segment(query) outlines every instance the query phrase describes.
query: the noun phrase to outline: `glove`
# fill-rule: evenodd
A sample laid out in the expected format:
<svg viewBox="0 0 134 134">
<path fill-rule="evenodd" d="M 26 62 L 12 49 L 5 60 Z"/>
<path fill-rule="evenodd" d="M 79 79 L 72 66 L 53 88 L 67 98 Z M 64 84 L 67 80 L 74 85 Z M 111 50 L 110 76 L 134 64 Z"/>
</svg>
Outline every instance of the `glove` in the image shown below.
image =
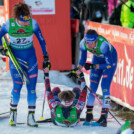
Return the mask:
<svg viewBox="0 0 134 134">
<path fill-rule="evenodd" d="M 7 49 L 2 48 L 1 47 L 0 52 L 3 56 L 7 56 Z"/>
<path fill-rule="evenodd" d="M 48 55 L 44 55 L 43 57 L 44 57 L 43 65 L 43 69 L 44 71 L 47 67 L 50 71 L 51 65 Z"/>
<path fill-rule="evenodd" d="M 81 68 L 77 68 L 73 69 L 67 76 L 70 78 L 72 77 L 79 78 L 80 78 L 84 76 L 83 72 L 79 69 Z"/>
<path fill-rule="evenodd" d="M 96 69 L 96 65 L 95 64 L 85 63 L 85 65 L 84 66 L 86 70 L 95 69 Z"/>
</svg>

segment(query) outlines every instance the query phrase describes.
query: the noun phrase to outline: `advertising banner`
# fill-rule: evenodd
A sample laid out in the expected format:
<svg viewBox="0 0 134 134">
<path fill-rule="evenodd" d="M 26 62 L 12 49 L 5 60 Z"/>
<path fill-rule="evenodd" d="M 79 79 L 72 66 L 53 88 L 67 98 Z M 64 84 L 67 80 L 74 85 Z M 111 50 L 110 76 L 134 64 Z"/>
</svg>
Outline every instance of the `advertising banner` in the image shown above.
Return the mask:
<svg viewBox="0 0 134 134">
<path fill-rule="evenodd" d="M 27 5 L 31 6 L 31 13 L 34 15 L 49 15 L 47 14 L 51 15 L 49 14 L 55 14 L 55 0 L 24 0 L 26 4 L 29 4 Z"/>
<path fill-rule="evenodd" d="M 86 21 L 85 23 L 85 27 L 86 31 L 89 29 L 93 29 L 97 31 L 98 33 L 99 34 L 103 36 L 116 48 L 118 55 L 118 64 L 115 75 L 114 75 L 110 90 L 111 92 L 111 98 L 122 105 L 134 110 L 134 80 L 133 82 L 134 76 L 134 35 L 134 30 L 132 29 L 125 28 L 111 25 L 107 25 L 93 22 Z M 89 52 L 88 54 L 90 54 Z"/>
<path fill-rule="evenodd" d="M 68 70 L 72 69 L 72 53 L 71 38 L 70 11 L 70 1 L 68 0 L 56 0 L 58 1 L 52 0 L 25 0 L 26 3 L 30 6 L 31 6 L 31 12 L 32 10 L 33 9 L 41 9 L 39 10 L 35 10 L 38 12 L 32 12 L 33 13 L 32 18 L 36 20 L 38 23 L 46 43 L 46 48 L 49 55 L 50 60 L 51 64 L 51 69 L 54 70 L 59 70 L 61 71 Z M 38 62 L 38 68 L 42 70 L 43 56 L 41 47 L 38 40 L 36 36 L 34 34 L 33 39 L 34 45 Z M 24 2 L 24 0 L 5 0 L 5 9 L 8 11 L 6 16 L 8 16 L 5 18 L 11 18 L 12 16 L 12 11 L 14 7 L 15 4 L 19 2 Z"/>
</svg>

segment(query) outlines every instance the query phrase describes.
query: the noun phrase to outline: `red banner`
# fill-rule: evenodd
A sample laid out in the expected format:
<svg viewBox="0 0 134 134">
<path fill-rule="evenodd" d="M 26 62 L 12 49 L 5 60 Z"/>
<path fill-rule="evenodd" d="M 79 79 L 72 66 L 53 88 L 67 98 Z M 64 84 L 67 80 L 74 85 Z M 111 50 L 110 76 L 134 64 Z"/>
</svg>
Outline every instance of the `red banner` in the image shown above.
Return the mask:
<svg viewBox="0 0 134 134">
<path fill-rule="evenodd" d="M 112 99 L 125 106 L 133 110 L 134 110 L 134 80 L 133 82 L 134 74 L 134 34 L 134 30 L 132 29 L 125 28 L 111 25 L 107 25 L 98 23 L 90 22 L 86 21 L 85 23 L 85 27 L 86 31 L 89 29 L 93 29 L 97 31 L 98 33 L 99 34 L 103 36 L 116 48 L 118 55 L 118 64 L 115 75 L 114 74 L 113 80 L 111 86 L 111 93 Z"/>
<path fill-rule="evenodd" d="M 70 1 L 66 0 L 58 0 L 56 1 L 55 2 L 55 14 L 51 14 L 43 15 L 45 14 L 32 15 L 32 18 L 36 20 L 39 24 L 40 28 L 44 38 L 45 38 L 47 50 L 51 63 L 51 69 L 54 70 L 68 70 L 72 69 L 72 63 L 71 44 L 71 36 L 70 9 Z M 7 13 L 5 14 L 6 20 L 12 17 L 12 15 L 11 15 L 14 5 L 20 1 L 25 1 L 23 0 L 4 0 L 5 9 Z M 34 46 L 36 50 L 37 59 L 38 61 L 38 65 L 39 69 L 42 69 L 43 57 L 41 48 L 38 41 L 36 37 L 34 35 Z"/>
</svg>

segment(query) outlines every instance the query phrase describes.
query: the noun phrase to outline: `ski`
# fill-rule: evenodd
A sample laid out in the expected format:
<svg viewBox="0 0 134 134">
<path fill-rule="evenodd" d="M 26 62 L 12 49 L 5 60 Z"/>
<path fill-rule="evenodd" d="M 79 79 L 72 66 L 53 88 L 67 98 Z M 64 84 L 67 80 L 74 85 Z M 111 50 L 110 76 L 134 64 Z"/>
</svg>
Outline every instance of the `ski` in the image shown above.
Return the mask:
<svg viewBox="0 0 134 134">
<path fill-rule="evenodd" d="M 8 50 L 7 53 L 8 51 L 8 55 L 11 60 L 12 61 L 20 76 L 23 82 L 24 82 L 24 80 L 21 74 L 22 73 L 25 77 L 28 83 L 29 83 L 29 79 L 28 79 L 26 74 L 22 69 L 14 56 L 9 45 L 7 38 L 4 36 L 2 39 L 3 44 L 4 48 Z"/>
<path fill-rule="evenodd" d="M 38 123 L 43 123 L 52 122 L 52 120 L 53 119 L 49 118 L 48 119 L 36 121 Z M 98 118 L 94 118 L 93 121 L 98 121 L 100 119 Z M 108 122 L 110 122 L 112 118 L 113 117 L 106 118 L 108 119 Z M 85 118 L 80 118 L 80 121 L 85 121 Z"/>
<path fill-rule="evenodd" d="M 52 122 L 51 118 L 48 118 L 48 119 L 36 121 L 36 123 L 47 123 Z M 17 125 L 24 125 L 28 123 L 21 122 L 17 122 Z"/>
<path fill-rule="evenodd" d="M 10 117 L 11 116 L 8 115 L 4 116 L 0 116 L 0 120 L 6 119 Z"/>
<path fill-rule="evenodd" d="M 8 112 L 0 113 L 0 115 L 6 114 L 11 112 L 10 111 Z"/>
</svg>

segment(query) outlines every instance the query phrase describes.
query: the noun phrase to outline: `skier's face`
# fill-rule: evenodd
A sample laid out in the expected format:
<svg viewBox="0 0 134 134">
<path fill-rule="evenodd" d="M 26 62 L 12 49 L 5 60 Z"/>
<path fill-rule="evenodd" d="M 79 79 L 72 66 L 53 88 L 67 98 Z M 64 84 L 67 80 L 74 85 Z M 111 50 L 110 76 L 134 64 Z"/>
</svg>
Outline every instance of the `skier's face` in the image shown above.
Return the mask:
<svg viewBox="0 0 134 134">
<path fill-rule="evenodd" d="M 29 26 L 30 25 L 30 21 L 26 21 L 26 22 L 18 20 L 18 23 L 23 27 Z"/>
<path fill-rule="evenodd" d="M 89 44 L 90 43 L 85 42 L 87 47 L 87 48 L 92 49 L 96 47 L 96 45 L 97 41 L 95 41 L 93 42 Z"/>
</svg>

